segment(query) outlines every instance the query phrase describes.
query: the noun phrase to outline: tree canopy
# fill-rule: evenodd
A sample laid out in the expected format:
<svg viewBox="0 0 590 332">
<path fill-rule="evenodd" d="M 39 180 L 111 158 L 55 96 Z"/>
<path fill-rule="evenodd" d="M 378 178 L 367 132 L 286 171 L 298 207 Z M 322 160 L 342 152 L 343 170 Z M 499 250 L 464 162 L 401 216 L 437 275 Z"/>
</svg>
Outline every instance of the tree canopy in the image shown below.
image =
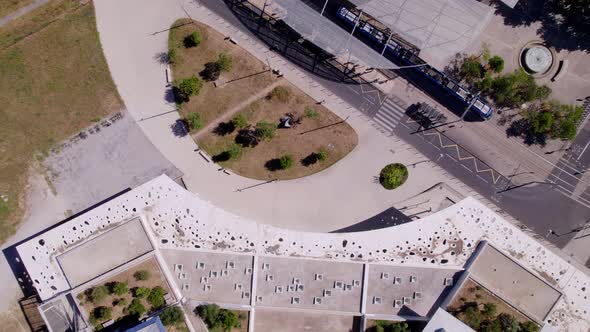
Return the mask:
<svg viewBox="0 0 590 332">
<path fill-rule="evenodd" d="M 380 172 L 379 180 L 383 187 L 390 190 L 398 187 L 404 183 L 407 179 L 408 175 L 408 171 L 405 165 L 398 163 L 386 165 Z"/>
<path fill-rule="evenodd" d="M 194 313 L 200 316 L 210 330 L 221 328 L 225 331 L 229 331 L 233 328 L 239 328 L 241 325 L 239 318 L 233 311 L 228 310 L 219 308 L 216 304 L 208 304 L 199 306 L 194 309 Z"/>
</svg>

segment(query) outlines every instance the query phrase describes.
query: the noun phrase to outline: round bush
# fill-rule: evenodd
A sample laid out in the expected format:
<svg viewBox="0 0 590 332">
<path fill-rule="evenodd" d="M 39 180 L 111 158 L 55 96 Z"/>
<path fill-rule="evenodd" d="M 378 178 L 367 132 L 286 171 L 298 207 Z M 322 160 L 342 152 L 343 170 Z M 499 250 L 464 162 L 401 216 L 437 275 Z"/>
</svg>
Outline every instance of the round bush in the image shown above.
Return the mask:
<svg viewBox="0 0 590 332">
<path fill-rule="evenodd" d="M 293 157 L 289 155 L 284 155 L 279 158 L 280 169 L 286 170 L 287 169 L 293 166 Z"/>
<path fill-rule="evenodd" d="M 396 188 L 403 184 L 407 179 L 408 175 L 408 171 L 405 165 L 398 163 L 386 165 L 380 172 L 379 180 L 382 186 L 387 189 L 391 190 Z"/>
</svg>

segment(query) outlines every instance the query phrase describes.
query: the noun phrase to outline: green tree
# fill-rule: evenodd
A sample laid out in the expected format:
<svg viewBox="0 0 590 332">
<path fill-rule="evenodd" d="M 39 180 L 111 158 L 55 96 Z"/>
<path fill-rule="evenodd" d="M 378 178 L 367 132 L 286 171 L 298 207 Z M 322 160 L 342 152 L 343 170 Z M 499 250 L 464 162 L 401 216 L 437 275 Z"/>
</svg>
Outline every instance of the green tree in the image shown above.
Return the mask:
<svg viewBox="0 0 590 332">
<path fill-rule="evenodd" d="M 465 309 L 463 313 L 464 315 L 464 322 L 469 326 L 475 330 L 478 330 L 482 321 L 481 315 L 477 305 L 475 302 L 473 305 L 468 305 Z"/>
<path fill-rule="evenodd" d="M 496 315 L 497 309 L 496 304 L 492 303 L 485 303 L 483 308 L 482 313 L 487 319 L 491 319 L 492 318 Z"/>
<path fill-rule="evenodd" d="M 158 286 L 157 286 L 153 288 L 152 288 L 149 295 L 148 294 L 147 301 L 155 308 L 159 308 L 164 306 L 165 305 L 165 301 L 164 294 L 165 296 L 165 291 L 162 287 Z"/>
<path fill-rule="evenodd" d="M 523 332 L 537 332 L 539 331 L 539 327 L 534 323 L 531 321 L 525 321 L 527 322 L 520 323 L 520 331 Z"/>
<path fill-rule="evenodd" d="M 470 83 L 472 83 L 482 78 L 484 72 L 484 68 L 476 57 L 470 57 L 465 60 L 461 66 L 461 71 L 460 73 L 463 79 Z"/>
<path fill-rule="evenodd" d="M 520 104 L 535 100 L 541 100 L 547 97 L 551 92 L 550 88 L 543 86 L 537 86 L 533 77 L 529 75 L 522 69 L 519 69 L 514 72 L 499 76 L 494 79 L 492 83 L 492 88 L 491 95 L 494 100 L 499 106 L 510 107 L 520 106 Z"/>
<path fill-rule="evenodd" d="M 489 91 L 492 88 L 493 80 L 492 76 L 488 73 L 487 73 L 483 76 L 485 77 L 481 80 L 476 82 L 475 85 L 476 89 L 483 92 Z"/>
<path fill-rule="evenodd" d="M 174 307 L 169 307 L 164 310 L 159 316 L 161 320 L 163 325 L 168 326 L 174 325 L 184 320 L 184 315 L 181 309 L 176 306 L 172 306 Z"/>
<path fill-rule="evenodd" d="M 108 289 L 106 286 L 102 285 L 96 287 L 91 290 L 90 296 L 92 303 L 97 304 L 99 304 L 103 302 L 109 293 Z"/>
<path fill-rule="evenodd" d="M 583 112 L 584 110 L 582 106 L 563 105 L 553 102 L 553 108 L 558 110 L 559 117 L 552 131 L 553 135 L 551 136 L 564 140 L 573 140 L 577 133 L 577 127 L 582 119 Z"/>
<path fill-rule="evenodd" d="M 192 130 L 197 130 L 203 127 L 203 122 L 199 113 L 193 112 L 191 112 L 186 115 L 185 120 L 189 128 L 189 130 L 194 131 Z"/>
<path fill-rule="evenodd" d="M 194 313 L 201 317 L 207 326 L 211 329 L 216 328 L 219 323 L 219 317 L 220 309 L 218 305 L 214 304 L 208 304 L 199 306 L 194 309 Z"/>
<path fill-rule="evenodd" d="M 129 291 L 128 286 L 126 282 L 115 282 L 112 287 L 112 292 L 115 294 L 120 296 L 125 294 Z"/>
<path fill-rule="evenodd" d="M 403 164 L 397 163 L 386 165 L 380 172 L 379 180 L 382 185 L 385 189 L 391 190 L 396 188 L 403 184 L 407 180 L 408 174 L 408 170 Z"/>
<path fill-rule="evenodd" d="M 241 324 L 239 320 L 237 315 L 232 311 L 224 309 L 221 309 L 219 313 L 218 319 L 224 331 L 230 331 L 234 328 L 240 328 Z"/>
<path fill-rule="evenodd" d="M 280 168 L 284 170 L 288 169 L 293 166 L 294 161 L 292 156 L 290 155 L 284 155 L 279 158 L 279 162 Z"/>
<path fill-rule="evenodd" d="M 375 323 L 375 331 L 378 332 L 380 331 L 385 332 L 411 332 L 409 325 L 405 322 L 393 322 L 381 320 L 377 320 Z"/>
<path fill-rule="evenodd" d="M 227 72 L 231 70 L 233 66 L 233 58 L 225 53 L 222 53 L 218 55 L 218 58 L 216 62 L 217 68 L 222 72 Z"/>
<path fill-rule="evenodd" d="M 497 55 L 495 55 L 488 60 L 488 65 L 491 70 L 496 73 L 499 73 L 503 71 L 504 67 L 504 59 L 501 57 Z"/>
<path fill-rule="evenodd" d="M 150 293 L 151 290 L 149 288 L 145 287 L 136 287 L 133 292 L 134 296 L 135 297 L 140 299 L 143 298 L 147 297 Z"/>
<path fill-rule="evenodd" d="M 531 119 L 531 126 L 533 134 L 545 134 L 549 133 L 552 127 L 555 120 L 554 113 L 549 111 L 542 112 L 535 112 L 535 115 Z"/>
<path fill-rule="evenodd" d="M 496 319 L 499 320 L 500 324 L 502 328 L 502 331 L 507 332 L 518 332 L 520 327 L 519 323 L 512 315 L 504 313 L 502 313 L 498 315 Z"/>
<path fill-rule="evenodd" d="M 175 83 L 174 87 L 176 95 L 178 96 L 181 102 L 190 100 L 190 97 L 199 95 L 201 89 L 203 84 L 202 80 L 195 75 L 192 75 L 191 77 L 183 79 Z"/>
<path fill-rule="evenodd" d="M 106 321 L 112 319 L 112 309 L 113 308 L 109 307 L 99 306 L 101 307 L 96 307 L 90 314 L 90 320 L 91 324 L 95 325 L 101 322 Z"/>
<path fill-rule="evenodd" d="M 136 281 L 144 281 L 149 280 L 149 279 L 151 275 L 150 275 L 149 271 L 145 270 L 137 270 L 133 275 Z"/>
<path fill-rule="evenodd" d="M 190 48 L 198 46 L 201 42 L 202 40 L 201 36 L 198 31 L 194 31 L 186 37 L 184 42 L 185 46 L 185 47 Z"/>
<path fill-rule="evenodd" d="M 248 122 L 245 116 L 245 115 L 241 114 L 237 114 L 232 120 L 233 125 L 237 128 L 242 129 L 247 127 L 248 126 Z"/>
<path fill-rule="evenodd" d="M 132 300 L 131 304 L 126 308 L 125 313 L 132 316 L 137 316 L 135 317 L 139 318 L 145 314 L 146 310 L 145 306 L 140 302 L 142 301 L 136 298 Z"/>
<path fill-rule="evenodd" d="M 256 123 L 255 135 L 261 139 L 268 140 L 272 139 L 275 135 L 276 127 L 275 125 L 264 121 L 263 121 Z"/>
</svg>

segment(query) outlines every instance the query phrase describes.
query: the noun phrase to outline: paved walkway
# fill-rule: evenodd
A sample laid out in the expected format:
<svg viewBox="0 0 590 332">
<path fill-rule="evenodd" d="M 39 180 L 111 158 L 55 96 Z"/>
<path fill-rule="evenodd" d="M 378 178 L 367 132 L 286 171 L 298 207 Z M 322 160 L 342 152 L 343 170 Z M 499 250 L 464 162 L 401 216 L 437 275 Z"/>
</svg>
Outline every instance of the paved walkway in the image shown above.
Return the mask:
<svg viewBox="0 0 590 332">
<path fill-rule="evenodd" d="M 305 73 L 268 50 L 266 46 L 240 32 L 229 23 L 194 2 L 177 3 L 163 0 L 144 2 L 137 0 L 120 1 L 101 0 L 96 2 L 97 25 L 106 58 L 114 80 L 128 109 L 135 119 L 147 118 L 159 114 L 163 115 L 139 123 L 151 141 L 171 162 L 185 174 L 184 181 L 188 188 L 219 207 L 239 215 L 272 225 L 310 231 L 330 231 L 348 226 L 378 213 L 441 182 L 449 184 L 464 195 L 477 195 L 438 167 L 428 163 L 418 164 L 411 172 L 408 182 L 397 190 L 385 191 L 374 181 L 384 164 L 395 162 L 413 164 L 426 158 L 394 136 L 387 136 L 376 130 L 369 119 L 330 93 Z M 324 105 L 342 118 L 350 117 L 348 121 L 359 135 L 359 144 L 351 153 L 329 169 L 305 178 L 271 183 L 238 192 L 236 190 L 261 183 L 235 175 L 228 175 L 218 171 L 219 166 L 207 162 L 193 151 L 197 148 L 192 138 L 175 136 L 169 127 L 179 118 L 176 112 L 163 114 L 174 109 L 174 105 L 166 102 L 165 66 L 154 60 L 154 56 L 166 50 L 169 26 L 177 19 L 188 15 L 237 40 L 239 45 L 261 60 L 282 71 L 286 79 L 318 101 L 325 100 Z M 293 203 L 305 208 L 293 209 Z"/>
<path fill-rule="evenodd" d="M 12 13 L 0 18 L 0 28 L 6 25 L 12 21 L 20 17 L 41 6 L 50 1 L 48 0 L 37 0 L 32 3 L 21 8 L 20 8 Z"/>
<path fill-rule="evenodd" d="M 195 135 L 192 137 L 196 140 L 206 133 L 210 132 L 214 128 L 221 123 L 230 120 L 232 116 L 252 103 L 257 100 L 267 95 L 277 86 L 283 82 L 282 80 L 277 80 L 261 91 L 236 105 L 232 109 L 228 110 L 202 129 Z"/>
</svg>

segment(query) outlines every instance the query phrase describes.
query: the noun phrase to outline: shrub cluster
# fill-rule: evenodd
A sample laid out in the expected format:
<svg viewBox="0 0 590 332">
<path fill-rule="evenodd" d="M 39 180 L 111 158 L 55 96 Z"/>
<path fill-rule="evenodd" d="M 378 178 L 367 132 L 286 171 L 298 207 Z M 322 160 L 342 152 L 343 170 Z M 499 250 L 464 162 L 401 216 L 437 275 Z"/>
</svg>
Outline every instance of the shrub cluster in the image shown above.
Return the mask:
<svg viewBox="0 0 590 332">
<path fill-rule="evenodd" d="M 240 328 L 241 324 L 238 316 L 232 311 L 224 309 L 219 308 L 216 304 L 208 304 L 199 306 L 194 309 L 194 313 L 202 318 L 205 323 L 210 330 L 214 330 L 220 328 L 225 331 L 230 331 L 234 328 Z"/>
</svg>

